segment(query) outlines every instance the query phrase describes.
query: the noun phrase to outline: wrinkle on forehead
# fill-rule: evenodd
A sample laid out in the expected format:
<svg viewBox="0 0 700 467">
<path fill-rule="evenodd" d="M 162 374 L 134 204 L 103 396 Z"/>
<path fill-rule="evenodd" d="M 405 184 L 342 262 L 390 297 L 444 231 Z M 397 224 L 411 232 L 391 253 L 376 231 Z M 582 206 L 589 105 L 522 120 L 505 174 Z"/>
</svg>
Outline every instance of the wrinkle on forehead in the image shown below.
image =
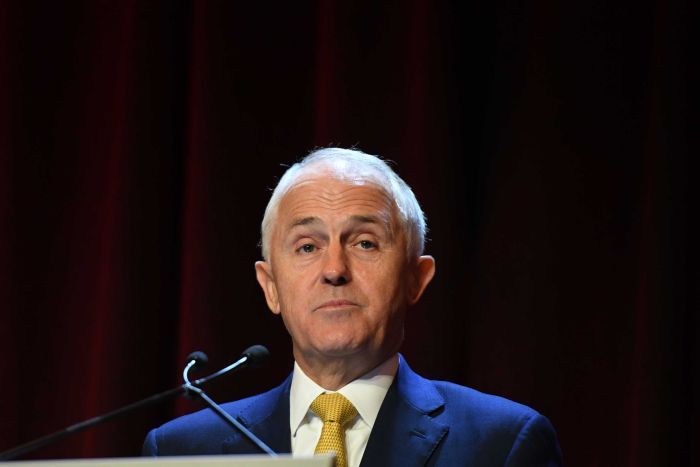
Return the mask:
<svg viewBox="0 0 700 467">
<path fill-rule="evenodd" d="M 357 220 L 364 217 L 379 219 L 389 233 L 393 235 L 394 227 L 398 220 L 396 203 L 390 195 L 380 186 L 374 183 L 363 179 L 357 183 L 326 176 L 303 180 L 292 186 L 280 202 L 280 211 L 289 222 L 285 227 L 289 228 L 298 224 L 305 219 L 318 218 L 320 214 L 330 214 L 339 217 L 343 220 Z"/>
<path fill-rule="evenodd" d="M 309 165 L 303 169 L 304 173 L 299 175 L 296 182 L 313 179 L 333 179 L 349 183 L 361 185 L 368 183 L 372 183 L 384 189 L 389 182 L 386 177 L 381 171 L 374 167 L 366 165 L 353 163 L 349 161 L 341 159 L 325 160 Z"/>
<path fill-rule="evenodd" d="M 341 210 L 351 206 L 373 210 L 385 210 L 392 212 L 396 206 L 392 197 L 380 186 L 366 180 L 349 182 L 344 180 L 316 178 L 302 181 L 294 185 L 284 196 L 280 204 L 291 210 L 298 210 L 312 208 L 316 206 L 333 211 Z M 309 191 L 307 196 L 300 195 L 300 191 Z"/>
</svg>

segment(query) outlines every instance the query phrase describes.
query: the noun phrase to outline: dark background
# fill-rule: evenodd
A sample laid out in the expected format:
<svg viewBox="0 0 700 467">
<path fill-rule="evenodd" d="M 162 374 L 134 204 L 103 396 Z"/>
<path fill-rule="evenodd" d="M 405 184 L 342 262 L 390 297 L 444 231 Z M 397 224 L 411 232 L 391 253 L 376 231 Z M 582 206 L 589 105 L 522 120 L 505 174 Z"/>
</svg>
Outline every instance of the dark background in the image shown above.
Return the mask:
<svg viewBox="0 0 700 467">
<path fill-rule="evenodd" d="M 242 349 L 254 343 L 267 344 L 274 356 L 267 368 L 221 379 L 209 388 L 219 401 L 242 397 L 278 384 L 291 369 L 290 344 L 280 320 L 268 311 L 254 278 L 259 225 L 270 190 L 287 165 L 319 145 L 353 146 L 392 160 L 425 208 L 430 229 L 427 251 L 436 257 L 439 271 L 422 302 L 411 313 L 403 352 L 414 369 L 427 377 L 450 380 L 530 404 L 554 421 L 568 466 L 700 465 L 700 364 L 697 287 L 697 237 L 690 200 L 698 194 L 690 164 L 696 145 L 697 64 L 697 2 L 678 0 L 556 2 L 552 1 L 256 2 L 113 1 L 0 2 L 0 402 L 0 451 L 177 384 L 185 355 L 198 348 L 209 353 L 213 370 L 234 360 Z M 137 456 L 146 430 L 199 405 L 184 400 L 135 414 L 38 452 L 37 457 Z"/>
</svg>

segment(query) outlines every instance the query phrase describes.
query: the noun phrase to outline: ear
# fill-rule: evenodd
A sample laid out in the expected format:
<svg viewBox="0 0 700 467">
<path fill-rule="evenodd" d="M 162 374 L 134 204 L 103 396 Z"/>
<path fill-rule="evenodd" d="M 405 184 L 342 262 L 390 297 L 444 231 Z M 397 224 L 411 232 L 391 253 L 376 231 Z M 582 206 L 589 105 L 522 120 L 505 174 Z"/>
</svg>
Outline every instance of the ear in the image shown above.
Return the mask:
<svg viewBox="0 0 700 467">
<path fill-rule="evenodd" d="M 413 279 L 409 293 L 408 302 L 410 306 L 418 302 L 424 291 L 434 276 L 435 272 L 435 260 L 432 256 L 424 255 L 418 258 L 413 266 Z"/>
<path fill-rule="evenodd" d="M 276 286 L 270 263 L 265 261 L 258 261 L 255 263 L 256 277 L 258 282 L 263 290 L 267 304 L 271 311 L 275 314 L 280 314 L 280 309 L 278 295 Z"/>
</svg>

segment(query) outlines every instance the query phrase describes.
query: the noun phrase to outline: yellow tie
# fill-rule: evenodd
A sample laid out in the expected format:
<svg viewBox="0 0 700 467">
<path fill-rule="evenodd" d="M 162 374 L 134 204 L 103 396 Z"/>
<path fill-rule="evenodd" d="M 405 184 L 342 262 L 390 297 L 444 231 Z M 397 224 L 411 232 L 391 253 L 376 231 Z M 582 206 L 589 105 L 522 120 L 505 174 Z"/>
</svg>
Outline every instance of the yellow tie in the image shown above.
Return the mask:
<svg viewBox="0 0 700 467">
<path fill-rule="evenodd" d="M 335 393 L 329 394 L 325 393 L 318 396 L 311 404 L 312 411 L 318 415 L 323 421 L 323 426 L 320 438 L 315 449 L 316 454 L 331 452 L 335 452 L 336 458 L 336 467 L 347 467 L 347 456 L 345 444 L 345 425 L 356 417 L 358 413 L 356 409 L 349 400 L 339 393 Z"/>
</svg>

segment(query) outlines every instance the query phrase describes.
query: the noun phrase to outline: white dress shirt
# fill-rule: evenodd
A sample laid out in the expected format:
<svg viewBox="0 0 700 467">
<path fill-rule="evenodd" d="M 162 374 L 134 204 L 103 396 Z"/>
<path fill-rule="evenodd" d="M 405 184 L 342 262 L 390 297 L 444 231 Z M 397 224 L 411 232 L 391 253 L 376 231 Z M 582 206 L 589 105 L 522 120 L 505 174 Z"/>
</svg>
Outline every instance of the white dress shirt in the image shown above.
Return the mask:
<svg viewBox="0 0 700 467">
<path fill-rule="evenodd" d="M 317 443 L 320 438 L 323 422 L 310 408 L 311 403 L 319 394 L 337 392 L 342 394 L 354 405 L 358 412 L 358 416 L 346 425 L 345 433 L 348 467 L 359 467 L 362 457 L 382 403 L 395 376 L 398 366 L 398 354 L 397 353 L 373 370 L 336 391 L 326 390 L 309 378 L 295 362 L 290 392 L 290 425 L 292 454 L 297 455 L 313 455 Z"/>
</svg>

